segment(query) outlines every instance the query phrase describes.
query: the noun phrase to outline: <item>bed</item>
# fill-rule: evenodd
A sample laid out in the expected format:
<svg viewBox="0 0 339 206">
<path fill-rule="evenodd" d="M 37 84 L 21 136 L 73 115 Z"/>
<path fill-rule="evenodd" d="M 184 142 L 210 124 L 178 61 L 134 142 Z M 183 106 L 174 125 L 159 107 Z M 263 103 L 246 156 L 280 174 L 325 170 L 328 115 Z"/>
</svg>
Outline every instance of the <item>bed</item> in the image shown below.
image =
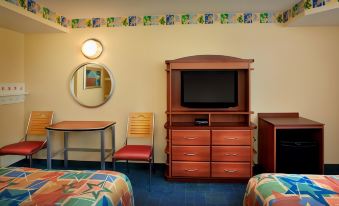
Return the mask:
<svg viewBox="0 0 339 206">
<path fill-rule="evenodd" d="M 328 205 L 339 206 L 339 175 L 305 175 L 283 174 L 277 174 L 265 173 L 252 177 L 249 181 L 247 186 L 243 203 L 244 206 L 282 206 L 287 205 L 296 206 L 300 205 L 317 206 Z"/>
<path fill-rule="evenodd" d="M 127 176 L 121 173 L 110 171 L 100 170 L 96 171 L 48 170 L 44 170 L 32 168 L 0 168 L 0 205 L 23 205 L 21 206 L 32 205 L 36 206 L 45 205 L 79 205 L 83 206 L 90 205 L 105 205 L 134 206 L 134 201 L 131 184 Z"/>
</svg>

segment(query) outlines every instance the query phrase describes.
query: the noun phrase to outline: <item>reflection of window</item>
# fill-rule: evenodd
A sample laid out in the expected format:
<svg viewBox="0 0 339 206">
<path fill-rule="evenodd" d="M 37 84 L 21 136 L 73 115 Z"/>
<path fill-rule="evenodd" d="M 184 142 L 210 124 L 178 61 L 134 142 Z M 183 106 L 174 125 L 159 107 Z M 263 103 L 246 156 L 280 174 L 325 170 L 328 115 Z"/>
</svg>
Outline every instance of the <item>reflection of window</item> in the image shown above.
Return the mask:
<svg viewBox="0 0 339 206">
<path fill-rule="evenodd" d="M 101 82 L 102 78 L 102 69 L 100 68 L 96 68 L 86 67 L 84 73 L 84 89 L 97 88 L 101 88 L 102 84 Z"/>
</svg>

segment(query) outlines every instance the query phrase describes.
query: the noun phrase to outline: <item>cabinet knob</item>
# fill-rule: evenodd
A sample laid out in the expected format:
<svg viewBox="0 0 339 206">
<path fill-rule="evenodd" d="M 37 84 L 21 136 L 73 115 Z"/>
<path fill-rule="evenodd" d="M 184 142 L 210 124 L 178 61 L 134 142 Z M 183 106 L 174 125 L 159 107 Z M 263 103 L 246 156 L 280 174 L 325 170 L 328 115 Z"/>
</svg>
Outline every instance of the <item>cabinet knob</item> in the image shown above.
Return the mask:
<svg viewBox="0 0 339 206">
<path fill-rule="evenodd" d="M 193 153 L 184 153 L 184 155 L 189 156 L 195 156 L 197 154 Z"/>
<path fill-rule="evenodd" d="M 230 173 L 234 173 L 239 171 L 237 170 L 232 170 L 224 169 L 224 172 Z"/>
<path fill-rule="evenodd" d="M 238 137 L 225 137 L 225 139 L 230 140 L 238 140 Z"/>
<path fill-rule="evenodd" d="M 190 140 L 194 140 L 198 138 L 196 137 L 184 137 L 184 139 Z"/>
<path fill-rule="evenodd" d="M 226 153 L 223 155 L 228 156 L 238 156 L 238 154 L 237 153 L 229 154 L 231 153 Z"/>
<path fill-rule="evenodd" d="M 194 172 L 199 170 L 197 169 L 185 169 L 185 171 L 190 172 Z"/>
</svg>

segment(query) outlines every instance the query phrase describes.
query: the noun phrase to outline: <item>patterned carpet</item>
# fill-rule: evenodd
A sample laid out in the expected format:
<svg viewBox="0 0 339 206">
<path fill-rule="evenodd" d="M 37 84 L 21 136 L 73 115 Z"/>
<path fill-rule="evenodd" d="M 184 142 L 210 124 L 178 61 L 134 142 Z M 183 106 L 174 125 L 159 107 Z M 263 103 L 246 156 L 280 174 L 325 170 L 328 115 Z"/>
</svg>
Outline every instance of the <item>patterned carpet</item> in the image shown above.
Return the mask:
<svg viewBox="0 0 339 206">
<path fill-rule="evenodd" d="M 148 165 L 144 164 L 130 164 L 130 169 L 129 173 L 126 173 L 125 164 L 117 163 L 117 170 L 126 174 L 131 179 L 136 206 L 171 206 L 175 205 L 186 206 L 231 206 L 238 206 L 242 205 L 242 201 L 246 187 L 246 183 L 191 183 L 169 182 L 164 179 L 164 168 L 161 164 L 157 164 L 154 175 L 153 173 L 151 192 L 148 191 Z M 90 162 L 70 161 L 68 169 L 77 170 L 96 170 L 100 169 L 100 164 L 97 162 Z M 46 168 L 46 161 L 40 160 L 33 160 L 33 167 L 38 168 Z M 57 160 L 53 160 L 53 169 L 63 169 L 63 161 Z M 11 165 L 14 166 L 23 166 L 28 167 L 28 161 L 23 160 Z M 106 166 L 106 170 L 112 170 L 111 164 L 107 163 Z"/>
</svg>

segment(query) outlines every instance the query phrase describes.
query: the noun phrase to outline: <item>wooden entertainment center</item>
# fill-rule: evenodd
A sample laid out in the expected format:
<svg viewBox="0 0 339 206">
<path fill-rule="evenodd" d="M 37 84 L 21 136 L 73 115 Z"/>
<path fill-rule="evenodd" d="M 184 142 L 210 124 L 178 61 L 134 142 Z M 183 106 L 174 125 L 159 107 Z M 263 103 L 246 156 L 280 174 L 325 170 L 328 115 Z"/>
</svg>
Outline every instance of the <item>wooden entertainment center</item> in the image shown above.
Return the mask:
<svg viewBox="0 0 339 206">
<path fill-rule="evenodd" d="M 250 105 L 250 82 L 251 64 L 255 61 L 252 59 L 242 59 L 233 57 L 217 55 L 197 55 L 166 61 L 167 67 L 167 120 L 165 127 L 167 130 L 167 146 L 166 148 L 167 160 L 166 178 L 170 180 L 212 180 L 247 179 L 252 176 L 253 156 L 253 143 L 252 139 L 255 126 L 251 121 L 251 114 L 253 114 Z M 225 108 L 191 108 L 182 106 L 181 101 L 181 77 L 182 71 L 237 71 L 237 106 Z M 196 126 L 195 119 L 207 119 L 209 124 Z"/>
</svg>

